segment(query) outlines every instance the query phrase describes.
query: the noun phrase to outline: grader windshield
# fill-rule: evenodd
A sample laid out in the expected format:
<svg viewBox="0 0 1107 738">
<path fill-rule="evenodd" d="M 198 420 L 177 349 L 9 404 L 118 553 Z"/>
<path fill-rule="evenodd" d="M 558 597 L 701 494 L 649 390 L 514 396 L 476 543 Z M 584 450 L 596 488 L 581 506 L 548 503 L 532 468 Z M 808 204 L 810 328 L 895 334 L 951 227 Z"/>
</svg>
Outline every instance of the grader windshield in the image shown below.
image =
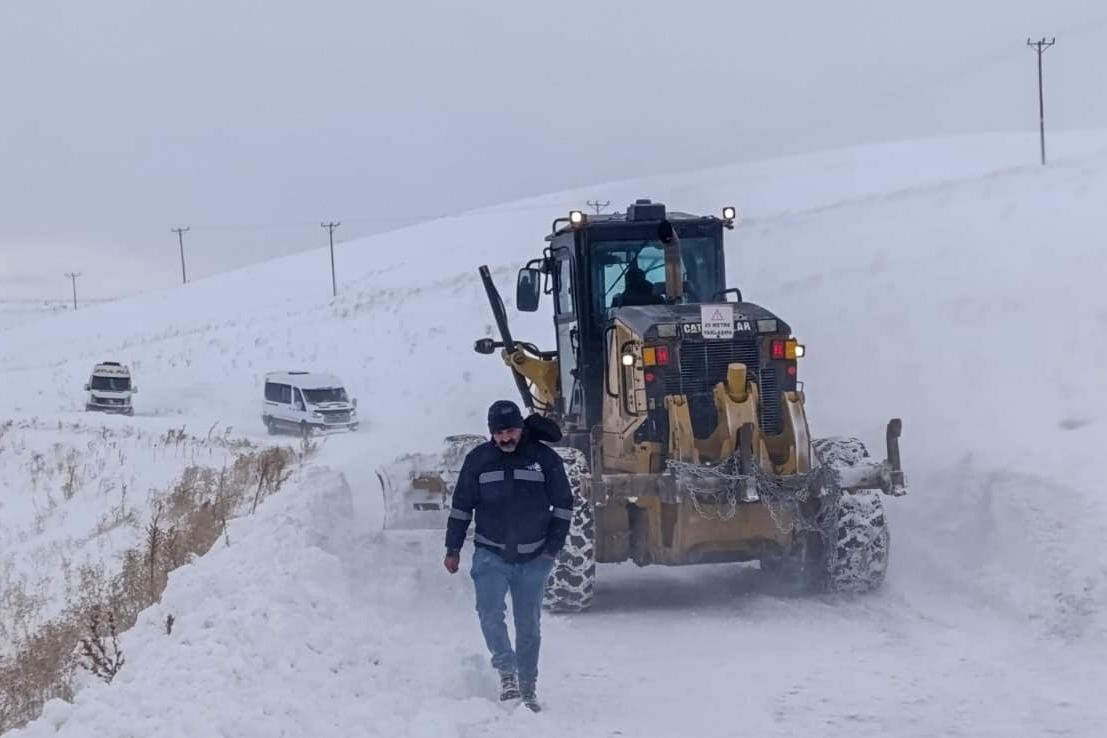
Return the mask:
<svg viewBox="0 0 1107 738">
<path fill-rule="evenodd" d="M 601 315 L 609 308 L 635 305 L 660 304 L 665 301 L 665 276 L 664 247 L 659 240 L 601 240 L 592 242 L 591 247 L 593 258 L 593 294 L 596 298 L 595 311 Z M 681 240 L 681 251 L 684 287 L 687 302 L 696 303 L 710 300 L 718 288 L 720 266 L 718 262 L 719 250 L 715 239 L 710 237 L 694 237 Z"/>
</svg>

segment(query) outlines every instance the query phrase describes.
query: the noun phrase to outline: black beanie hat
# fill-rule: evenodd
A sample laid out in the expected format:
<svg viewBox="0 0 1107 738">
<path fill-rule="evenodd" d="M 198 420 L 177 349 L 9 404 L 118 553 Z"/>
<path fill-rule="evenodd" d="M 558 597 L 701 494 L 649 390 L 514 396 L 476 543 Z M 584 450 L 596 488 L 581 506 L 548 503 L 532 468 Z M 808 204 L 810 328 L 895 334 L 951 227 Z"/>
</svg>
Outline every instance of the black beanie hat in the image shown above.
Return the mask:
<svg viewBox="0 0 1107 738">
<path fill-rule="evenodd" d="M 523 418 L 519 408 L 515 403 L 509 400 L 498 400 L 489 407 L 488 414 L 488 423 L 489 431 L 494 433 L 511 428 L 523 428 Z"/>
</svg>

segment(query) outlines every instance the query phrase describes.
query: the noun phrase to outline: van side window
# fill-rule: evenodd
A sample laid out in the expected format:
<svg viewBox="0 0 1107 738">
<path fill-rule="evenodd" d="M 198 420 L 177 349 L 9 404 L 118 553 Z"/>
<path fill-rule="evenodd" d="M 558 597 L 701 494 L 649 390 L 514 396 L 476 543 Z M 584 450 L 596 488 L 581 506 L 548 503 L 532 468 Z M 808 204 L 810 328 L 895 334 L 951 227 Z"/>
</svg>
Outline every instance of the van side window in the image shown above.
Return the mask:
<svg viewBox="0 0 1107 738">
<path fill-rule="evenodd" d="M 275 383 L 267 382 L 265 385 L 265 400 L 272 402 L 281 402 L 282 389 L 288 389 L 288 386 Z"/>
<path fill-rule="evenodd" d="M 280 397 L 279 401 L 283 404 L 291 404 L 292 398 L 292 389 L 290 385 L 279 385 L 280 391 Z"/>
</svg>

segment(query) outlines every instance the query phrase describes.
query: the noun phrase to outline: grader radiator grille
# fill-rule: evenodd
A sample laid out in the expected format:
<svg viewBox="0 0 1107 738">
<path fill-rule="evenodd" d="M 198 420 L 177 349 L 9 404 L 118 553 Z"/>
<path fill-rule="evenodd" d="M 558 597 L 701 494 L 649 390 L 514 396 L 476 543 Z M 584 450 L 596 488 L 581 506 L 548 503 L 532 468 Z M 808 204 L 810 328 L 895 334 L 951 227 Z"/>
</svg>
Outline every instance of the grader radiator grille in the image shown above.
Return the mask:
<svg viewBox="0 0 1107 738">
<path fill-rule="evenodd" d="M 714 385 L 725 380 L 728 365 L 732 363 L 744 363 L 747 367 L 749 380 L 759 385 L 761 401 L 759 418 L 763 432 L 769 435 L 779 434 L 783 428 L 778 379 L 772 367 L 762 370 L 759 353 L 759 345 L 756 339 L 731 341 L 684 341 L 679 347 L 679 365 L 676 372 L 671 370 L 665 374 L 665 390 L 667 394 L 686 394 L 690 400 L 694 430 L 699 437 L 705 437 L 713 431 L 715 423 L 715 412 L 711 395 Z"/>
</svg>

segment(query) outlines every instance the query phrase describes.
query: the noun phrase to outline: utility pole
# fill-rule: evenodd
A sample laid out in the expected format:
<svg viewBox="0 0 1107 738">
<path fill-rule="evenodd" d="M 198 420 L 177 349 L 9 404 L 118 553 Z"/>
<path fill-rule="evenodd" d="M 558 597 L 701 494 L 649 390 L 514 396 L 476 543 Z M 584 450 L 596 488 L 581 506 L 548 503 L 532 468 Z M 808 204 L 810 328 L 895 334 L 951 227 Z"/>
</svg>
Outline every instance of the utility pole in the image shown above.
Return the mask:
<svg viewBox="0 0 1107 738">
<path fill-rule="evenodd" d="M 1027 45 L 1036 50 L 1037 56 L 1040 123 L 1041 159 L 1042 166 L 1046 166 L 1045 132 L 1044 134 L 1044 106 L 1042 54 L 1055 43 L 1055 37 L 1051 39 L 1047 42 L 1044 36 L 1038 41 L 1033 43 L 1028 37 Z"/>
<path fill-rule="evenodd" d="M 74 310 L 77 310 L 77 302 L 76 279 L 82 274 L 78 272 L 70 272 L 65 274 L 66 277 L 70 278 L 72 282 L 73 300 L 73 306 Z"/>
<path fill-rule="evenodd" d="M 327 229 L 329 233 L 331 266 L 332 272 L 332 290 L 333 296 L 337 297 L 337 288 L 335 271 L 334 250 L 334 243 L 333 234 L 335 229 L 342 224 L 339 222 L 331 222 L 327 223 L 321 223 L 321 227 Z"/>
<path fill-rule="evenodd" d="M 182 275 L 182 283 L 186 285 L 187 279 L 185 265 L 185 259 L 183 245 L 183 233 L 189 231 L 191 227 L 178 228 L 172 228 L 171 231 L 177 233 L 179 241 Z"/>
<path fill-rule="evenodd" d="M 610 201 L 601 202 L 597 200 L 588 200 L 587 203 L 589 206 L 594 208 L 597 215 L 601 213 L 602 209 L 607 207 L 610 205 Z"/>
</svg>

